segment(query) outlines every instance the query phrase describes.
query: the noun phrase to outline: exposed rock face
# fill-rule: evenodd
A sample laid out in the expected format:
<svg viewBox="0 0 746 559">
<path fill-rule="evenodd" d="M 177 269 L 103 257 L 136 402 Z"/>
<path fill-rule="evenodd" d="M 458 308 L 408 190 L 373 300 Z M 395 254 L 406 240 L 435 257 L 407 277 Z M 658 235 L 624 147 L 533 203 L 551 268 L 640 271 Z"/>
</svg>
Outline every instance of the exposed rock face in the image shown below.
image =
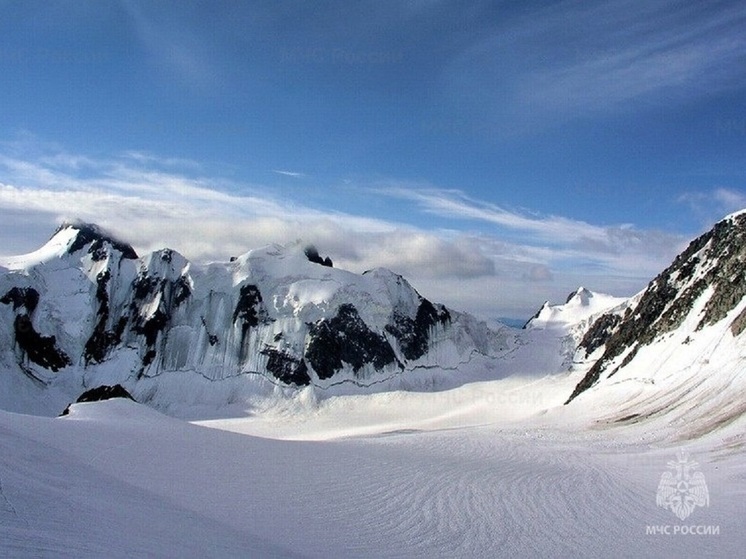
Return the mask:
<svg viewBox="0 0 746 559">
<path fill-rule="evenodd" d="M 241 286 L 238 300 L 233 315 L 233 323 L 241 325 L 242 339 L 242 343 L 249 329 L 253 327 L 271 322 L 266 309 L 264 306 L 261 293 L 256 285 L 249 284 Z"/>
<path fill-rule="evenodd" d="M 71 363 L 69 358 L 57 345 L 55 336 L 44 336 L 35 330 L 31 317 L 36 309 L 39 302 L 39 293 L 33 288 L 23 288 L 13 287 L 0 300 L 0 304 L 11 305 L 16 313 L 13 324 L 14 339 L 23 356 L 31 362 L 55 372 Z"/>
<path fill-rule="evenodd" d="M 268 357 L 266 368 L 273 376 L 282 382 L 288 384 L 293 384 L 299 386 L 304 386 L 310 384 L 311 380 L 305 360 L 296 358 L 281 351 L 271 348 L 266 348 L 261 352 Z"/>
<path fill-rule="evenodd" d="M 71 364 L 71 360 L 61 349 L 57 347 L 55 335 L 45 337 L 36 331 L 28 315 L 22 314 L 18 314 L 15 319 L 14 326 L 15 338 L 18 345 L 30 361 L 45 368 L 55 372 Z"/>
<path fill-rule="evenodd" d="M 96 299 L 98 303 L 97 320 L 93 333 L 86 343 L 84 354 L 84 358 L 87 363 L 99 363 L 103 362 L 111 348 L 119 344 L 128 320 L 128 316 L 120 316 L 113 329 L 109 329 L 111 315 L 110 310 L 108 288 L 111 275 L 107 269 L 96 275 Z"/>
<path fill-rule="evenodd" d="M 328 267 L 333 267 L 333 263 L 329 256 L 323 258 L 321 257 L 316 247 L 312 245 L 308 245 L 304 250 L 304 252 L 309 261 L 315 263 Z"/>
<path fill-rule="evenodd" d="M 13 310 L 24 309 L 27 314 L 33 314 L 39 302 L 39 294 L 34 288 L 24 288 L 12 287 L 0 300 L 0 304 L 13 305 Z"/>
<path fill-rule="evenodd" d="M 598 318 L 591 326 L 582 339 L 578 347 L 585 351 L 586 356 L 590 355 L 598 349 L 606 344 L 615 328 L 616 328 L 622 319 L 618 314 L 608 313 Z"/>
<path fill-rule="evenodd" d="M 652 281 L 636 302 L 627 308 L 623 315 L 607 314 L 600 317 L 591 327 L 578 348 L 589 354 L 603 346 L 604 352 L 576 387 L 569 399 L 568 403 L 597 382 L 602 374 L 612 367 L 606 376 L 611 376 L 634 359 L 639 350 L 664 335 L 679 328 L 696 311 L 696 332 L 723 319 L 740 304 L 746 294 L 746 212 L 728 217 L 717 224 L 713 229 L 691 242 L 685 251 L 675 258 L 673 263 Z M 740 335 L 746 326 L 746 311 L 742 311 L 732 322 L 731 329 L 734 335 Z"/>
<path fill-rule="evenodd" d="M 113 386 L 104 385 L 88 390 L 79 396 L 75 403 L 103 401 L 115 398 L 122 398 L 134 400 L 130 393 L 120 384 L 117 384 Z"/>
<path fill-rule="evenodd" d="M 173 313 L 188 300 L 191 294 L 190 282 L 186 275 L 186 260 L 169 249 L 164 249 L 153 254 L 148 261 L 142 265 L 131 287 L 132 293 L 129 312 L 132 318 L 131 331 L 144 337 L 146 347 L 142 357 L 143 369 L 153 363 L 158 352 L 158 343 L 164 341 L 165 334 L 171 323 Z"/>
<path fill-rule="evenodd" d="M 323 319 L 312 325 L 309 334 L 309 341 L 305 356 L 321 380 L 330 378 L 348 364 L 356 374 L 365 364 L 371 364 L 378 371 L 397 361 L 395 354 L 385 337 L 370 330 L 360 317 L 355 307 L 351 304 L 342 304 L 339 309 L 336 316 L 330 319 Z"/>
<path fill-rule="evenodd" d="M 106 256 L 105 245 L 108 244 L 122 255 L 122 258 L 135 260 L 138 256 L 132 247 L 126 243 L 117 240 L 97 226 L 92 224 L 71 222 L 63 224 L 57 231 L 58 232 L 67 228 L 74 227 L 78 232 L 74 240 L 68 247 L 68 253 L 72 254 L 88 246 L 88 253 L 91 254 L 94 261 L 98 261 L 103 260 Z"/>
<path fill-rule="evenodd" d="M 446 325 L 450 320 L 450 314 L 444 306 L 435 307 L 429 300 L 422 299 L 414 319 L 407 316 L 395 313 L 393 317 L 393 324 L 386 325 L 386 330 L 398 340 L 403 356 L 409 360 L 416 360 L 423 356 L 427 351 L 432 329 L 436 324 Z"/>
<path fill-rule="evenodd" d="M 120 384 L 117 384 L 113 386 L 103 385 L 86 391 L 77 398 L 75 403 L 93 402 L 100 401 L 105 401 L 110 399 L 121 398 L 128 399 L 134 401 L 134 399 L 128 391 Z M 69 415 L 70 410 L 70 406 L 67 406 L 60 415 L 62 416 Z"/>
</svg>

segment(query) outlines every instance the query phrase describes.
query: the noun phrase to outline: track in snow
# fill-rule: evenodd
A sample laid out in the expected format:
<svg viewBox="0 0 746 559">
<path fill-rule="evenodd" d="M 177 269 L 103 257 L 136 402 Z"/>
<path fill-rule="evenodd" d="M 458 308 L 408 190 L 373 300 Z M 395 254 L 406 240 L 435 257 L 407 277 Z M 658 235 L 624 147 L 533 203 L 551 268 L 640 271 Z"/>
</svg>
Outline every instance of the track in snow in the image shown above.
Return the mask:
<svg viewBox="0 0 746 559">
<path fill-rule="evenodd" d="M 695 450 L 711 489 L 711 507 L 694 511 L 694 523 L 720 526 L 720 536 L 669 537 L 645 535 L 646 525 L 676 524 L 677 518 L 654 504 L 657 484 L 676 448 L 649 449 L 644 445 L 588 432 L 574 434 L 551 429 L 489 426 L 401 432 L 327 441 L 304 442 L 268 440 L 195 426 L 165 417 L 128 401 L 78 405 L 71 418 L 56 420 L 0 413 L 0 476 L 5 500 L 0 508 L 0 555 L 21 556 L 182 556 L 433 557 L 568 556 L 583 557 L 666 556 L 737 556 L 745 543 L 741 518 L 746 490 L 746 470 L 741 449 L 728 454 L 700 444 Z"/>
</svg>

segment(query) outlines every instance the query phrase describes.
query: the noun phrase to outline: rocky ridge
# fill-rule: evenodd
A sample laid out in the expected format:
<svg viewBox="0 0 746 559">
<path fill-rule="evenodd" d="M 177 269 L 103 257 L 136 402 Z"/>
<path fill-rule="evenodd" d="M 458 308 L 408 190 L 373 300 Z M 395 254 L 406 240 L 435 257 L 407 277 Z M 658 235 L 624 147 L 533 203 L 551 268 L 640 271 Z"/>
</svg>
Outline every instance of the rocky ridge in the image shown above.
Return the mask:
<svg viewBox="0 0 746 559">
<path fill-rule="evenodd" d="M 567 404 L 604 378 L 612 377 L 634 360 L 640 350 L 683 328 L 689 333 L 684 342 L 689 343 L 699 332 L 727 318 L 732 336 L 739 337 L 746 327 L 746 231 L 746 213 L 740 212 L 721 220 L 709 231 L 692 241 L 670 266 L 653 279 L 645 290 L 633 298 L 628 303 L 600 316 L 588 329 L 578 347 L 578 352 L 584 359 L 598 353 L 593 365 L 568 398 Z"/>
<path fill-rule="evenodd" d="M 334 268 L 329 257 L 322 258 L 314 247 L 270 245 L 222 263 L 195 265 L 175 251 L 166 248 L 139 258 L 132 247 L 91 224 L 69 223 L 62 226 L 42 250 L 4 262 L 0 280 L 0 341 L 4 342 L 0 360 L 42 383 L 77 386 L 72 397 L 95 384 L 122 384 L 142 401 L 150 396 L 137 391 L 139 381 L 179 373 L 186 382 L 190 373 L 213 382 L 256 374 L 281 385 L 322 387 L 348 381 L 363 385 L 406 372 L 439 365 L 453 370 L 476 355 L 493 355 L 505 349 L 505 337 L 470 316 L 450 310 L 421 296 L 404 278 L 381 268 L 360 275 Z"/>
</svg>

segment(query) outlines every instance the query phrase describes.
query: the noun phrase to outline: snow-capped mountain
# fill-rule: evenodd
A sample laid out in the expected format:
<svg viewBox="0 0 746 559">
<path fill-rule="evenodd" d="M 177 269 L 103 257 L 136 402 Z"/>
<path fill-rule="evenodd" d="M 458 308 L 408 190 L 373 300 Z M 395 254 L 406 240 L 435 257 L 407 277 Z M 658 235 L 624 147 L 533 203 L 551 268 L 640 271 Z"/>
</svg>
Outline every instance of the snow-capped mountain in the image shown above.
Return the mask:
<svg viewBox="0 0 746 559">
<path fill-rule="evenodd" d="M 597 318 L 586 332 L 578 347 L 576 359 L 592 364 L 567 401 L 588 397 L 603 399 L 613 421 L 636 421 L 673 413 L 682 422 L 696 423 L 697 417 L 706 418 L 707 425 L 714 426 L 728 422 L 746 412 L 746 406 L 741 395 L 746 382 L 744 367 L 746 351 L 746 210 L 726 217 L 711 230 L 696 239 L 638 295 Z"/>
<path fill-rule="evenodd" d="M 578 346 L 590 326 L 598 317 L 616 307 L 625 303 L 627 299 L 594 292 L 582 286 L 569 294 L 564 304 L 551 304 L 547 300 L 523 327 L 524 335 L 524 343 L 530 344 L 532 353 L 544 352 L 556 354 L 558 361 L 555 367 L 547 371 L 548 373 L 564 371 L 573 368 Z M 547 362 L 546 358 L 542 361 Z"/>
<path fill-rule="evenodd" d="M 524 326 L 524 330 L 543 329 L 565 329 L 574 334 L 585 331 L 590 323 L 594 321 L 601 314 L 627 301 L 627 299 L 595 292 L 581 286 L 570 294 L 564 304 L 552 305 L 547 300 L 537 312 Z"/>
<path fill-rule="evenodd" d="M 506 348 L 506 336 L 471 317 L 425 300 L 404 278 L 382 268 L 359 275 L 337 269 L 313 247 L 273 245 L 253 250 L 226 263 L 195 265 L 173 250 L 163 249 L 140 258 L 131 247 L 91 224 L 69 223 L 62 226 L 44 247 L 32 254 L 0 261 L 0 342 L 2 363 L 39 385 L 60 388 L 69 401 L 91 385 L 122 383 L 143 401 L 150 401 L 165 390 L 162 382 L 151 382 L 168 374 L 170 386 L 182 385 L 170 398 L 184 398 L 190 376 L 213 382 L 257 375 L 278 385 L 327 387 L 343 382 L 364 385 L 427 368 L 456 369 L 476 356 L 493 356 Z M 232 393 L 220 395 L 226 399 L 235 398 L 235 384 Z M 191 394 L 187 397 L 198 400 L 202 396 Z"/>
<path fill-rule="evenodd" d="M 93 225 L 76 223 L 63 225 L 45 246 L 32 254 L 0 260 L 0 366 L 8 371 L 1 376 L 0 408 L 44 414 L 58 413 L 82 393 L 97 386 L 122 384 L 138 401 L 178 414 L 172 407 L 244 405 L 255 394 L 297 393 L 304 386 L 338 393 L 366 389 L 443 389 L 467 382 L 513 376 L 517 379 L 567 373 L 576 388 L 567 390 L 566 403 L 592 400 L 600 418 L 613 422 L 636 421 L 670 414 L 691 422 L 692 410 L 716 423 L 740 416 L 746 409 L 733 392 L 744 384 L 742 369 L 746 345 L 746 211 L 729 216 L 692 244 L 644 290 L 628 300 L 577 288 L 562 305 L 545 303 L 521 331 L 489 325 L 423 298 L 405 279 L 383 268 L 357 274 L 338 269 L 313 247 L 269 245 L 222 263 L 195 265 L 173 250 L 163 249 L 139 258 L 131 247 Z"/>
</svg>

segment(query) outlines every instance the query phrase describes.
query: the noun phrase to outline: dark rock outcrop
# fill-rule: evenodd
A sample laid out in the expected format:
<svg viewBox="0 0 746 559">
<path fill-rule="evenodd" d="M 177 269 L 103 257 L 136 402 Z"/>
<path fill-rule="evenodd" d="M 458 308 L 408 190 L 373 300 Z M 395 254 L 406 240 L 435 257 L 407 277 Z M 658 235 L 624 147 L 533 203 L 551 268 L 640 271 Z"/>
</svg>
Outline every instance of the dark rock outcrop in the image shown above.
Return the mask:
<svg viewBox="0 0 746 559">
<path fill-rule="evenodd" d="M 344 304 L 339 307 L 337 314 L 332 319 L 323 319 L 310 326 L 309 339 L 305 354 L 306 361 L 310 364 L 321 379 L 328 379 L 343 368 L 343 362 L 349 364 L 356 374 L 367 364 L 372 364 L 377 371 L 387 366 L 398 362 L 394 352 L 384 336 L 371 331 L 359 315 L 357 309 L 351 304 Z M 399 367 L 403 368 L 402 364 L 398 363 Z"/>
<path fill-rule="evenodd" d="M 431 329 L 438 323 L 445 324 L 450 321 L 450 315 L 445 307 L 441 306 L 437 309 L 428 299 L 422 299 L 414 319 L 395 312 L 393 318 L 393 323 L 386 326 L 386 331 L 393 335 L 397 340 L 402 353 L 407 360 L 415 360 L 420 358 L 428 351 Z"/>
<path fill-rule="evenodd" d="M 31 317 L 39 304 L 39 293 L 33 288 L 24 288 L 12 287 L 0 300 L 0 304 L 12 305 L 16 314 L 13 325 L 15 342 L 28 360 L 49 370 L 55 372 L 71 364 L 71 360 L 64 351 L 58 348 L 55 336 L 44 336 L 35 330 Z"/>
<path fill-rule="evenodd" d="M 328 267 L 333 267 L 333 263 L 329 256 L 323 258 L 321 257 L 316 247 L 312 245 L 308 245 L 304 250 L 304 253 L 309 261 L 315 263 Z"/>
<path fill-rule="evenodd" d="M 264 309 L 262 296 L 259 289 L 256 285 L 246 284 L 241 286 L 238 300 L 233 315 L 233 322 L 242 324 L 244 330 L 255 326 L 268 320 L 266 309 Z"/>
<path fill-rule="evenodd" d="M 75 238 L 68 248 L 68 253 L 72 254 L 90 244 L 89 251 L 94 260 L 101 260 L 105 257 L 104 250 L 104 244 L 107 243 L 114 249 L 120 252 L 123 259 L 137 259 L 138 257 L 133 248 L 128 244 L 117 240 L 97 226 L 92 224 L 80 223 L 65 223 L 59 228 L 55 234 L 64 229 L 69 227 L 73 227 L 78 230 Z"/>
<path fill-rule="evenodd" d="M 607 313 L 598 318 L 591 326 L 582 339 L 579 345 L 579 349 L 584 349 L 586 356 L 590 355 L 605 344 L 618 324 L 623 319 L 619 314 Z"/>
<path fill-rule="evenodd" d="M 113 386 L 103 385 L 86 391 L 77 398 L 75 403 L 93 402 L 100 401 L 105 401 L 110 399 L 121 398 L 128 399 L 134 401 L 136 401 L 127 390 L 121 384 L 117 384 Z M 69 404 L 60 415 L 64 416 L 69 414 L 70 407 Z"/>
<path fill-rule="evenodd" d="M 39 301 L 39 293 L 33 288 L 26 288 L 12 287 L 0 300 L 0 304 L 12 304 L 14 312 L 20 308 L 25 309 L 28 314 L 32 315 L 37 306 Z"/>
<path fill-rule="evenodd" d="M 277 379 L 286 384 L 294 384 L 300 386 L 308 385 L 311 381 L 306 363 L 303 359 L 298 359 L 284 352 L 269 347 L 260 352 L 268 357 L 266 368 Z"/>
<path fill-rule="evenodd" d="M 100 401 L 116 398 L 124 398 L 134 401 L 134 399 L 128 391 L 120 384 L 112 386 L 103 385 L 86 391 L 77 398 L 76 403 Z"/>
<path fill-rule="evenodd" d="M 142 358 L 143 366 L 146 367 L 152 363 L 157 354 L 156 347 L 160 334 L 166 330 L 170 322 L 173 311 L 187 300 L 191 294 L 188 279 L 182 275 L 174 280 L 171 280 L 150 275 L 146 269 L 142 269 L 132 284 L 132 298 L 130 304 L 130 313 L 133 318 L 132 331 L 140 335 L 144 336 L 147 347 Z M 158 300 L 158 305 L 155 311 L 147 316 L 141 316 L 140 310 L 145 302 Z M 170 250 L 163 250 L 160 259 L 170 262 L 172 255 Z"/>
<path fill-rule="evenodd" d="M 27 314 L 18 314 L 15 319 L 14 324 L 15 338 L 16 342 L 30 361 L 54 372 L 56 372 L 72 363 L 66 353 L 56 346 L 56 336 L 43 336 L 35 330 L 31 320 Z"/>
<path fill-rule="evenodd" d="M 110 313 L 108 286 L 111 276 L 110 271 L 106 270 L 99 273 L 96 279 L 96 297 L 99 307 L 97 313 L 97 321 L 92 334 L 86 343 L 84 351 L 84 358 L 87 363 L 99 363 L 103 361 L 110 349 L 119 344 L 128 320 L 126 316 L 120 317 L 113 331 L 107 329 Z"/>
<path fill-rule="evenodd" d="M 233 315 L 233 324 L 241 324 L 241 336 L 240 353 L 239 357 L 242 362 L 245 358 L 245 342 L 250 329 L 260 324 L 265 324 L 271 321 L 264 305 L 261 293 L 259 289 L 256 285 L 248 284 L 241 286 L 238 300 Z"/>
</svg>

